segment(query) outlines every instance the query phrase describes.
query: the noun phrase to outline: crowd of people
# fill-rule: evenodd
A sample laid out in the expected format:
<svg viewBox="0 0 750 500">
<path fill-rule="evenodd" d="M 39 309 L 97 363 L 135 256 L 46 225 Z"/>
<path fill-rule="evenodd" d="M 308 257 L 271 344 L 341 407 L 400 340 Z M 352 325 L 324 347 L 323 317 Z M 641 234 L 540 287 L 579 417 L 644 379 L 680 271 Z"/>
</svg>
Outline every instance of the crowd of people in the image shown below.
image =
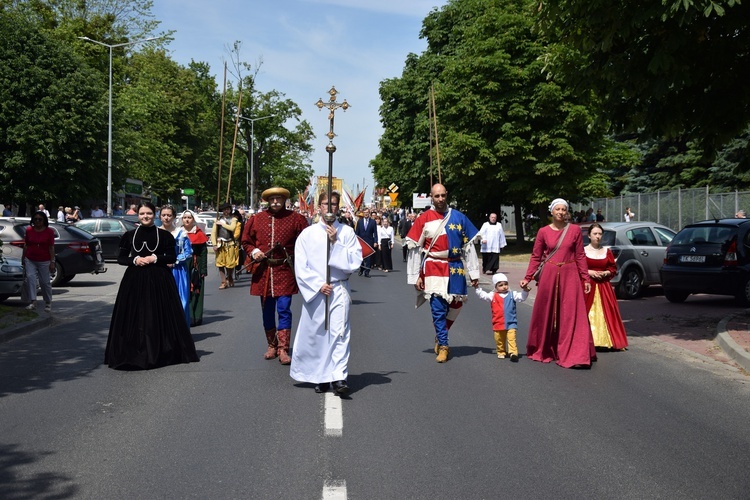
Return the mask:
<svg viewBox="0 0 750 500">
<path fill-rule="evenodd" d="M 291 378 L 313 384 L 316 391 L 347 395 L 351 296 L 348 280 L 354 272 L 368 278 L 373 270 L 393 271 L 393 249 L 399 236 L 409 284 L 415 287 L 417 308 L 428 301 L 434 332 L 435 361 L 445 364 L 450 358 L 449 331 L 469 297 L 469 284 L 479 299 L 488 302 L 497 357 L 517 362 L 521 356 L 515 337 L 519 326 L 516 304 L 527 299 L 533 281 L 538 287 L 530 321 L 525 356 L 534 361 L 553 362 L 565 368 L 588 368 L 597 358 L 597 349 L 626 350 L 627 337 L 610 281 L 617 271 L 612 252 L 601 245 L 603 231 L 591 209 L 583 217 L 595 217 L 589 228 L 590 244 L 584 247 L 580 225 L 572 224 L 567 201 L 558 198 L 549 205 L 550 223 L 539 230 L 526 272 L 516 292 L 499 268 L 500 253 L 507 244 L 497 213 L 490 213 L 480 230 L 465 214 L 450 206 L 446 187 L 437 183 L 431 190 L 432 207 L 419 214 L 403 211 L 363 208 L 361 212 L 339 209 L 340 195 L 323 193 L 317 201 L 317 214 L 300 211 L 289 203 L 290 191 L 278 186 L 262 192 L 262 209 L 255 214 L 223 203 L 209 235 L 199 228 L 197 212 L 186 210 L 179 215 L 171 204 L 158 208 L 146 201 L 128 208 L 138 216 L 139 226 L 122 237 L 118 262 L 126 268 L 115 302 L 104 359 L 111 368 L 148 369 L 172 364 L 200 361 L 189 328 L 203 323 L 204 297 L 208 268 L 209 242 L 213 248 L 220 290 L 230 289 L 242 271 L 251 277 L 250 295 L 259 297 L 262 314 L 262 331 L 267 347 L 262 358 L 290 366 Z M 41 205 L 34 215 L 24 251 L 24 263 L 41 284 L 46 309 L 51 309 L 52 291 L 44 286 L 55 266 L 54 249 L 48 234 L 48 216 Z M 292 297 L 301 293 L 302 311 L 292 349 Z M 492 290 L 486 291 L 479 286 L 480 274 L 492 275 Z M 63 218 L 76 211 L 59 207 Z M 482 251 L 481 268 L 476 249 Z"/>
</svg>

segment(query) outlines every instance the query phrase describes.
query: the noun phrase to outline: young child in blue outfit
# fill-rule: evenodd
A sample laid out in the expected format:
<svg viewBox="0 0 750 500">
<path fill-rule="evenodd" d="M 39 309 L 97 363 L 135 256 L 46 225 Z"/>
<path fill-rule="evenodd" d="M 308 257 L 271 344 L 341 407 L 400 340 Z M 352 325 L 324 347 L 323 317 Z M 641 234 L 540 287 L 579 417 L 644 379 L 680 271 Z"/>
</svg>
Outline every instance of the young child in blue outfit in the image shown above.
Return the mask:
<svg viewBox="0 0 750 500">
<path fill-rule="evenodd" d="M 497 358 L 504 359 L 509 354 L 511 362 L 518 362 L 518 352 L 516 340 L 517 320 L 516 303 L 525 301 L 529 293 L 529 288 L 524 289 L 520 292 L 510 291 L 508 279 L 504 273 L 495 273 L 493 277 L 494 291 L 487 293 L 477 286 L 475 290 L 478 297 L 491 303 L 492 323 L 497 350 Z"/>
</svg>

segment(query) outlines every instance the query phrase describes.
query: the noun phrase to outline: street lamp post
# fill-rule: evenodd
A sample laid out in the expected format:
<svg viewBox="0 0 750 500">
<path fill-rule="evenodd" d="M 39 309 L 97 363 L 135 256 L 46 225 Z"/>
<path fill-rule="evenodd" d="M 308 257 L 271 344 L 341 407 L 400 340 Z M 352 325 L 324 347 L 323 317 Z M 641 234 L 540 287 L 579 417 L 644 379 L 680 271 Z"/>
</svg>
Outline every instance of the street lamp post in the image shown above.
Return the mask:
<svg viewBox="0 0 750 500">
<path fill-rule="evenodd" d="M 242 116 L 238 118 L 251 122 L 251 135 L 250 158 L 250 178 L 248 181 L 248 175 L 246 169 L 246 204 L 248 204 L 248 187 L 249 185 L 250 196 L 248 208 L 253 208 L 254 206 L 255 187 L 254 164 L 254 121 L 260 120 L 277 116 L 275 114 L 254 118 L 249 118 Z"/>
<path fill-rule="evenodd" d="M 154 37 L 117 44 L 108 44 L 86 37 L 78 37 L 79 39 L 94 43 L 109 49 L 109 99 L 108 112 L 109 116 L 108 121 L 108 169 L 107 192 L 107 199 L 106 203 L 108 216 L 112 216 L 112 88 L 112 49 L 144 42 L 155 40 L 164 37 Z"/>
</svg>

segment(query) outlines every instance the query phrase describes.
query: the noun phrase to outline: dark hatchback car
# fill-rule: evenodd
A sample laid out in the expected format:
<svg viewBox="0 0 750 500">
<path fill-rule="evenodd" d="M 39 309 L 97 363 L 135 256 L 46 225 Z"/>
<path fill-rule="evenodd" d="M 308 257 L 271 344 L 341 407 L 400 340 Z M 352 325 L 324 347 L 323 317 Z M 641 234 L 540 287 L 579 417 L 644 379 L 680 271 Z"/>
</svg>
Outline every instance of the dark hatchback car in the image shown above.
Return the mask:
<svg viewBox="0 0 750 500">
<path fill-rule="evenodd" d="M 94 218 L 78 221 L 73 225 L 89 233 L 100 241 L 102 249 L 102 254 L 105 259 L 116 260 L 119 252 L 119 245 L 122 235 L 127 231 L 135 229 L 138 225 L 123 218 Z"/>
<path fill-rule="evenodd" d="M 661 272 L 661 281 L 665 296 L 671 302 L 683 302 L 692 294 L 702 293 L 734 296 L 740 305 L 750 305 L 750 219 L 714 219 L 688 225 L 677 234 L 668 248 Z"/>
<path fill-rule="evenodd" d="M 73 279 L 76 274 L 90 273 L 95 274 L 106 272 L 105 262 L 102 254 L 100 241 L 90 234 L 72 225 L 64 223 L 50 221 L 49 226 L 55 234 L 56 269 L 50 278 L 53 286 L 63 285 Z M 0 218 L 0 236 L 5 246 L 12 249 L 9 256 L 21 259 L 25 232 L 30 223 L 30 218 L 16 218 Z"/>
<path fill-rule="evenodd" d="M 647 286 L 660 284 L 659 270 L 663 263 L 666 250 L 676 233 L 671 228 L 652 222 L 641 221 L 637 222 L 605 222 L 599 223 L 603 228 L 602 245 L 609 248 L 613 252 L 618 270 L 611 283 L 615 290 L 617 297 L 621 299 L 634 299 L 639 297 Z M 588 229 L 592 222 L 580 223 L 585 246 L 589 244 Z"/>
</svg>

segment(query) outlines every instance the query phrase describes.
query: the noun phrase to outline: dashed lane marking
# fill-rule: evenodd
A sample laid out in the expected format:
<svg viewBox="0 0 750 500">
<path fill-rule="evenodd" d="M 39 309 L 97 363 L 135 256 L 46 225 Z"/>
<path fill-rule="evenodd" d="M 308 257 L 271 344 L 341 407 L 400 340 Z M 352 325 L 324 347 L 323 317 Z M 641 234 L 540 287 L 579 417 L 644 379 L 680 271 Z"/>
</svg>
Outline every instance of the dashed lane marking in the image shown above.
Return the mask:
<svg viewBox="0 0 750 500">
<path fill-rule="evenodd" d="M 324 410 L 325 435 L 331 437 L 341 437 L 343 432 L 343 412 L 341 399 L 330 392 L 325 393 Z"/>
</svg>

